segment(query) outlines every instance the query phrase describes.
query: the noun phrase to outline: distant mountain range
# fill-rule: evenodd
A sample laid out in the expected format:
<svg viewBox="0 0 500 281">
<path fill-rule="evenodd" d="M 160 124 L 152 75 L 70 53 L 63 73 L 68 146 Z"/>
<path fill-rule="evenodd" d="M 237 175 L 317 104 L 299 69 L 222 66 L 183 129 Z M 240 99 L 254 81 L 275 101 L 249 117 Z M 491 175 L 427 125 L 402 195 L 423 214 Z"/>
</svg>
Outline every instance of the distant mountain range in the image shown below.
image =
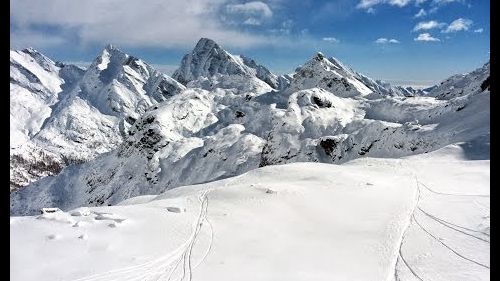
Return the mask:
<svg viewBox="0 0 500 281">
<path fill-rule="evenodd" d="M 11 51 L 11 128 L 11 214 L 32 214 L 42 207 L 55 206 L 65 209 L 86 205 L 94 206 L 115 204 L 133 196 L 158 193 L 178 186 L 206 182 L 238 175 L 258 167 L 295 162 L 319 162 L 340 164 L 359 157 L 396 157 L 429 152 L 455 142 L 472 142 L 489 143 L 489 62 L 471 73 L 453 76 L 438 85 L 422 90 L 397 86 L 367 77 L 349 68 L 335 58 L 318 53 L 289 75 L 277 76 L 250 58 L 230 54 L 213 40 L 202 38 L 191 52 L 183 57 L 180 67 L 170 78 L 139 59 L 124 53 L 112 45 L 107 46 L 87 69 L 54 62 L 33 49 Z"/>
</svg>

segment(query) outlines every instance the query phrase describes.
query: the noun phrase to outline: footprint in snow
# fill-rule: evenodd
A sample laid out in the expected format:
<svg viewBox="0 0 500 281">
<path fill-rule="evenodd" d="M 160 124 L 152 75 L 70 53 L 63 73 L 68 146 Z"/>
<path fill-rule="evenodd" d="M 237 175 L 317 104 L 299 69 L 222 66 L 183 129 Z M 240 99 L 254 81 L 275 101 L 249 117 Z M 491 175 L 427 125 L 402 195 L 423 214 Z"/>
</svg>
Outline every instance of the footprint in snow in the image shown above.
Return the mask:
<svg viewBox="0 0 500 281">
<path fill-rule="evenodd" d="M 120 223 L 126 220 L 127 219 L 117 217 L 113 214 L 109 213 L 96 213 L 97 215 L 98 216 L 94 217 L 94 220 L 109 220 L 113 221 L 117 223 Z"/>
<path fill-rule="evenodd" d="M 180 212 L 185 211 L 183 212 L 187 211 L 185 209 L 183 210 L 182 209 L 178 207 L 166 207 L 167 211 L 169 212 L 178 213 L 182 213 Z"/>
<path fill-rule="evenodd" d="M 60 238 L 62 236 L 55 234 L 51 234 L 47 236 L 47 239 L 50 240 L 55 240 Z"/>
</svg>

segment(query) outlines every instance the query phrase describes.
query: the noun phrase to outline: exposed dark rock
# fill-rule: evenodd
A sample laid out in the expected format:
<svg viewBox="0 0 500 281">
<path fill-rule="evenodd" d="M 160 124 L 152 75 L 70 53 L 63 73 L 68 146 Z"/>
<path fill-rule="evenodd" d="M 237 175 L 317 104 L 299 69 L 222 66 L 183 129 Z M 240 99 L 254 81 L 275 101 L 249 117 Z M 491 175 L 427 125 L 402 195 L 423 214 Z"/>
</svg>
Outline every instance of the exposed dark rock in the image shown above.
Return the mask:
<svg viewBox="0 0 500 281">
<path fill-rule="evenodd" d="M 245 113 L 244 113 L 240 111 L 236 111 L 235 114 L 235 115 L 237 118 L 241 118 L 245 116 Z"/>
<path fill-rule="evenodd" d="M 487 90 L 485 89 L 490 90 L 490 76 L 489 76 L 482 82 L 481 86 L 480 86 L 482 91 Z"/>
<path fill-rule="evenodd" d="M 337 141 L 333 139 L 327 138 L 328 139 L 323 139 L 320 141 L 320 145 L 328 156 L 332 156 L 332 152 L 334 151 L 337 146 L 338 142 Z"/>
<path fill-rule="evenodd" d="M 328 108 L 333 107 L 331 102 L 327 100 L 322 99 L 316 96 L 313 96 L 312 98 L 313 102 L 321 108 Z"/>
</svg>

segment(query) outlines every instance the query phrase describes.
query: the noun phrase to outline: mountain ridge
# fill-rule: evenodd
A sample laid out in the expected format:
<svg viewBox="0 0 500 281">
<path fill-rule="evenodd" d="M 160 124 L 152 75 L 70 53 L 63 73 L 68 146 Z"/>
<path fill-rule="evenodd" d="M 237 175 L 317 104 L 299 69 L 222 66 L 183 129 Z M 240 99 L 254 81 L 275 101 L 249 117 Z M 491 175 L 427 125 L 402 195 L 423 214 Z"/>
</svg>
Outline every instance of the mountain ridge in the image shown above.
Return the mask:
<svg viewBox="0 0 500 281">
<path fill-rule="evenodd" d="M 103 52 L 85 72 L 86 78 L 79 90 L 84 91 L 90 109 L 106 116 L 109 136 L 103 136 L 102 143 L 109 137 L 119 141 L 84 163 L 69 166 L 54 177 L 45 177 L 11 194 L 11 212 L 15 214 L 32 213 L 45 206 L 56 206 L 65 209 L 86 205 L 96 206 L 117 203 L 132 196 L 159 193 L 178 186 L 200 183 L 238 175 L 258 167 L 295 162 L 318 162 L 339 164 L 361 157 L 398 157 L 428 152 L 452 143 L 472 141 L 478 139 L 489 142 L 489 111 L 477 111 L 489 102 L 489 88 L 481 87 L 489 73 L 489 64 L 461 80 L 452 79 L 442 87 L 432 90 L 432 97 L 386 87 L 381 83 L 355 72 L 334 58 L 327 58 L 320 52 L 289 76 L 272 76 L 262 67 L 260 77 L 277 77 L 276 89 L 258 76 L 259 65 L 246 58 L 237 57 L 224 50 L 212 40 L 202 38 L 191 53 L 184 56 L 182 64 L 173 76 L 181 80 L 187 87 L 165 75 L 150 76 L 151 71 L 142 61 L 119 52 L 112 46 L 105 48 Z M 128 106 L 120 94 L 108 108 L 92 88 L 97 80 L 101 84 L 99 94 L 109 90 L 116 94 L 133 92 L 136 96 L 146 95 L 146 105 Z M 471 79 L 477 81 L 452 96 L 442 96 L 453 83 L 465 83 Z M 173 86 L 175 94 L 164 95 L 157 79 Z M 86 130 L 71 137 L 82 137 L 90 130 Z M 73 96 L 79 97 L 81 93 L 72 89 Z M 141 86 L 154 90 L 141 92 Z M 127 91 L 116 91 L 125 84 Z M 456 122 L 457 117 L 469 122 Z"/>
</svg>

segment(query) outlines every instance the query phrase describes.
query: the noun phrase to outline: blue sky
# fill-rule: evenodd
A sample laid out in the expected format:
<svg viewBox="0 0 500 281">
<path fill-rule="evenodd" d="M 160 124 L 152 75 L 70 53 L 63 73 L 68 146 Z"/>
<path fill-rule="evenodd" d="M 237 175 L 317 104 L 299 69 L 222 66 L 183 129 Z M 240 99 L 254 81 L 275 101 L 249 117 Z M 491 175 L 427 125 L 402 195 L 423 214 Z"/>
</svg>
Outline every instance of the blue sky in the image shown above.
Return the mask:
<svg viewBox="0 0 500 281">
<path fill-rule="evenodd" d="M 278 74 L 291 72 L 318 51 L 337 58 L 361 73 L 397 84 L 422 85 L 432 85 L 453 74 L 467 72 L 482 65 L 489 59 L 490 31 L 490 2 L 483 0 L 336 0 L 330 1 L 308 0 L 269 0 L 255 1 L 233 0 L 107 0 L 48 0 L 44 1 L 26 0 L 11 0 L 11 48 L 17 49 L 32 46 L 55 60 L 85 64 L 93 60 L 107 43 L 111 43 L 128 53 L 142 59 L 166 72 L 171 72 L 179 63 L 183 54 L 190 51 L 200 37 L 212 38 L 232 53 L 252 57 Z"/>
</svg>

